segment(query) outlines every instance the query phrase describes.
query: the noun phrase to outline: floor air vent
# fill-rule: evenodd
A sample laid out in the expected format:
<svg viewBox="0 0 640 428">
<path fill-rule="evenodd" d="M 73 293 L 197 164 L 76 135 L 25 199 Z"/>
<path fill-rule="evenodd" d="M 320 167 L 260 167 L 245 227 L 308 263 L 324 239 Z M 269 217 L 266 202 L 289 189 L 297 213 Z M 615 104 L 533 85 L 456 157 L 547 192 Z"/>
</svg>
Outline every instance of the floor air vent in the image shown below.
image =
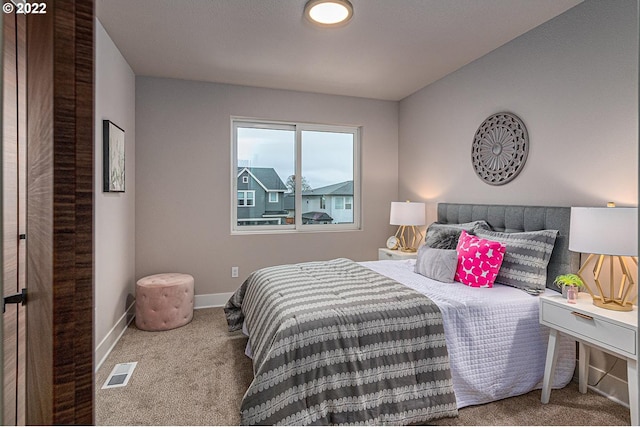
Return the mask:
<svg viewBox="0 0 640 428">
<path fill-rule="evenodd" d="M 105 382 L 102 387 L 102 389 L 121 387 L 126 386 L 138 362 L 131 362 L 129 363 L 122 363 L 115 366 Z"/>
</svg>

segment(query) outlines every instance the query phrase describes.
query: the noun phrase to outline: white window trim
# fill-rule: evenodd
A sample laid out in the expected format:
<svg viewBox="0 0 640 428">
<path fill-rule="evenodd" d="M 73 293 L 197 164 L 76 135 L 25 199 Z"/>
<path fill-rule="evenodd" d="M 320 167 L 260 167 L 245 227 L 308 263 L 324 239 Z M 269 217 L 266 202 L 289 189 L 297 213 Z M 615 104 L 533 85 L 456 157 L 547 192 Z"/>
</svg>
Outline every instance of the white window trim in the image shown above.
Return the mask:
<svg viewBox="0 0 640 428">
<path fill-rule="evenodd" d="M 359 126 L 332 125 L 307 123 L 273 121 L 237 116 L 231 116 L 230 120 L 231 138 L 231 151 L 232 197 L 235 202 L 231 204 L 231 234 L 289 233 L 312 232 L 350 231 L 361 231 L 361 191 L 360 187 L 361 173 L 361 134 Z M 237 211 L 237 168 L 237 127 L 249 127 L 271 129 L 296 130 L 296 149 L 295 172 L 302 171 L 302 156 L 300 152 L 302 131 L 320 131 L 342 133 L 349 133 L 353 135 L 353 170 L 354 192 L 352 201 L 353 223 L 325 224 L 302 224 L 302 209 L 295 209 L 295 224 L 287 224 L 275 226 L 238 226 Z M 302 198 L 301 181 L 297 179 L 295 190 L 295 208 L 302 207 Z"/>
<path fill-rule="evenodd" d="M 248 184 L 249 182 L 249 177 L 246 175 L 242 177 L 242 183 L 244 184 Z"/>
<path fill-rule="evenodd" d="M 246 208 L 255 207 L 255 190 L 237 190 L 236 193 L 236 206 L 240 208 Z M 238 193 L 241 193 L 240 192 L 244 193 L 244 197 L 242 199 L 245 201 L 245 205 L 239 205 L 237 201 L 238 201 Z M 251 205 L 247 205 L 246 203 L 247 199 L 251 199 L 254 203 Z M 252 194 L 252 198 L 247 198 L 247 194 Z M 244 219 L 239 219 L 242 220 Z"/>
<path fill-rule="evenodd" d="M 271 203 L 278 203 L 279 201 L 279 193 L 270 191 L 269 193 L 268 191 L 268 202 Z M 275 195 L 275 200 L 272 200 L 272 195 Z"/>
</svg>

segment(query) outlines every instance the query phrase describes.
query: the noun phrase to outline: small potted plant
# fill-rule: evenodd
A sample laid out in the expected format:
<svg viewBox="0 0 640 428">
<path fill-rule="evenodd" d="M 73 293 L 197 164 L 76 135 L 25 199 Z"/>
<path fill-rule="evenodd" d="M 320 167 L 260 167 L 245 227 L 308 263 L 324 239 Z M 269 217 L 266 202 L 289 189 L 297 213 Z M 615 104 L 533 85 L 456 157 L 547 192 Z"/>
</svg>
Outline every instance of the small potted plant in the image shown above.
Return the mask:
<svg viewBox="0 0 640 428">
<path fill-rule="evenodd" d="M 554 284 L 561 286 L 564 294 L 564 290 L 568 287 L 566 294 L 567 299 L 568 303 L 577 303 L 578 289 L 584 286 L 584 283 L 580 276 L 576 274 L 564 274 L 556 277 L 554 281 Z"/>
</svg>

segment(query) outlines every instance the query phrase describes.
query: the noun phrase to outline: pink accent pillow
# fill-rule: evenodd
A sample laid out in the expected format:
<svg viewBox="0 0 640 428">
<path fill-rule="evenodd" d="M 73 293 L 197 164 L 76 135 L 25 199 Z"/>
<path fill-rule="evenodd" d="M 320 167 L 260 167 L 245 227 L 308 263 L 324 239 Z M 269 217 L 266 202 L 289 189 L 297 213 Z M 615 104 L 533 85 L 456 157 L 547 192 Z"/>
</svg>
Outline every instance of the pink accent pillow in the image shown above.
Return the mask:
<svg viewBox="0 0 640 428">
<path fill-rule="evenodd" d="M 454 280 L 472 287 L 482 287 L 491 288 L 493 285 L 502 263 L 506 247 L 503 243 L 480 238 L 468 234 L 464 229 L 461 233 L 456 249 L 458 258 L 458 262 Z"/>
</svg>

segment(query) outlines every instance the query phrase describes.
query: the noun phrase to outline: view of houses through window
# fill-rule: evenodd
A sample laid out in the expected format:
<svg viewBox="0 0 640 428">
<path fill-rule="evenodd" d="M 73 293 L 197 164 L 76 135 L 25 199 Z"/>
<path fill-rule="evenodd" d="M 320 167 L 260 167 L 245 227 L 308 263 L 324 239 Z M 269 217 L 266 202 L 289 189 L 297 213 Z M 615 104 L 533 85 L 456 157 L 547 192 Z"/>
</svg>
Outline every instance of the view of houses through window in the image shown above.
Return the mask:
<svg viewBox="0 0 640 428">
<path fill-rule="evenodd" d="M 236 197 L 235 207 L 234 230 L 279 229 L 303 229 L 312 225 L 331 225 L 326 228 L 359 228 L 358 195 L 357 189 L 358 179 L 358 127 L 321 126 L 315 125 L 253 122 L 244 120 L 234 120 L 234 167 L 236 176 L 233 182 L 233 193 Z"/>
</svg>

